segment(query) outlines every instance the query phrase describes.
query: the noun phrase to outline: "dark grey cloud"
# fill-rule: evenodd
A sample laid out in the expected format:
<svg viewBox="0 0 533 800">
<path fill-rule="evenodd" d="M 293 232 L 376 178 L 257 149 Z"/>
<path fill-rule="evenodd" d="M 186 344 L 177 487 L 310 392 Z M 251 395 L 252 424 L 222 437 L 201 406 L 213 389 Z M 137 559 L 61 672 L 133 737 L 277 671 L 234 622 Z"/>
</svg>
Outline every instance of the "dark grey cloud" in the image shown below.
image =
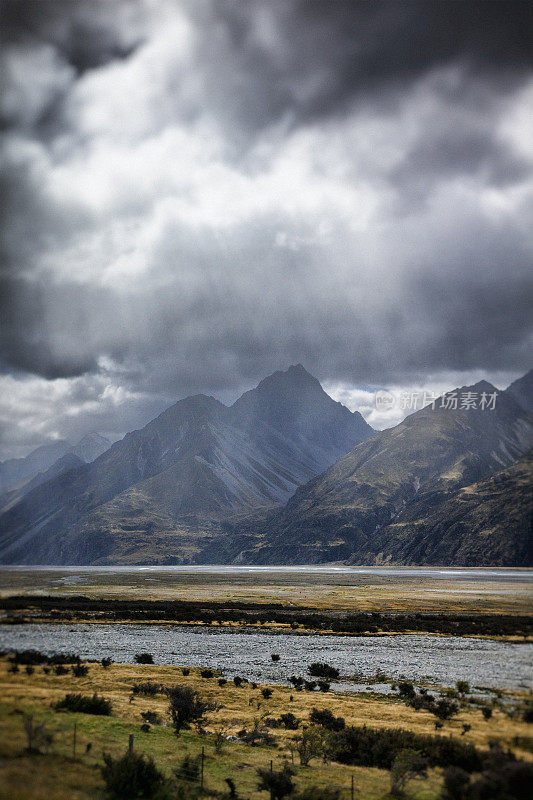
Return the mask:
<svg viewBox="0 0 533 800">
<path fill-rule="evenodd" d="M 132 23 L 136 21 L 135 13 L 142 13 L 142 3 L 125 0 L 95 0 L 91 3 L 81 0 L 1 0 L 0 11 L 2 23 L 2 39 L 5 45 L 13 44 L 30 46 L 40 43 L 50 43 L 57 47 L 60 53 L 79 73 L 102 66 L 114 60 L 128 57 L 141 42 L 140 34 L 134 29 L 123 25 L 127 13 Z"/>
<path fill-rule="evenodd" d="M 532 11 L 530 2 L 382 2 L 163 0 L 148 3 L 141 0 L 6 0 L 0 2 L 3 41 L 2 132 L 0 283 L 0 365 L 10 398 L 0 413 L 7 448 L 35 442 L 40 436 L 82 434 L 89 426 L 110 434 L 132 427 L 179 396 L 204 390 L 228 399 L 279 366 L 301 361 L 322 380 L 355 386 L 423 381 L 425 376 L 455 372 L 521 372 L 530 367 L 533 158 L 527 120 L 533 97 Z M 43 397 L 43 426 L 31 399 L 30 383 Z"/>
</svg>

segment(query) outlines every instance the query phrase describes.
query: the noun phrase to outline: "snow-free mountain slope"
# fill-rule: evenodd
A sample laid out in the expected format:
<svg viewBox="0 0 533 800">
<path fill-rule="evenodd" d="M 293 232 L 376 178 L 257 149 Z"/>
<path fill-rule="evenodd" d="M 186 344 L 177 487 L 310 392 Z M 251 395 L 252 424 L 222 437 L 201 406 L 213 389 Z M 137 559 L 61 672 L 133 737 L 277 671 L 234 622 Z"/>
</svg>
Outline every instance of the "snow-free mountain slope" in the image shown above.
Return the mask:
<svg viewBox="0 0 533 800">
<path fill-rule="evenodd" d="M 0 556 L 1 560 L 64 563 L 132 558 L 139 547 L 139 559 L 183 558 L 183 541 L 220 533 L 221 520 L 286 502 L 297 487 L 328 467 L 341 455 L 373 432 L 358 413 L 353 413 L 329 397 L 302 366 L 273 374 L 229 408 L 210 396 L 199 395 L 179 401 L 139 431 L 130 433 L 92 463 L 38 487 L 0 517 Z"/>
<path fill-rule="evenodd" d="M 462 487 L 481 481 L 494 473 L 515 463 L 533 444 L 533 419 L 507 392 L 499 392 L 486 381 L 457 390 L 457 397 L 469 392 L 479 397 L 497 392 L 494 410 L 447 408 L 439 401 L 411 415 L 394 428 L 380 432 L 357 446 L 324 473 L 300 488 L 282 510 L 271 513 L 258 539 L 251 537 L 247 548 L 233 556 L 246 561 L 265 563 L 309 563 L 349 559 L 356 563 L 380 563 L 391 559 L 394 550 L 396 563 L 402 563 L 401 548 L 393 547 L 393 538 L 398 536 L 399 528 L 412 503 L 416 502 L 420 518 L 425 505 L 429 511 L 434 495 L 452 494 Z M 453 554 L 448 553 L 449 562 L 442 553 L 443 563 L 454 563 Z"/>
</svg>

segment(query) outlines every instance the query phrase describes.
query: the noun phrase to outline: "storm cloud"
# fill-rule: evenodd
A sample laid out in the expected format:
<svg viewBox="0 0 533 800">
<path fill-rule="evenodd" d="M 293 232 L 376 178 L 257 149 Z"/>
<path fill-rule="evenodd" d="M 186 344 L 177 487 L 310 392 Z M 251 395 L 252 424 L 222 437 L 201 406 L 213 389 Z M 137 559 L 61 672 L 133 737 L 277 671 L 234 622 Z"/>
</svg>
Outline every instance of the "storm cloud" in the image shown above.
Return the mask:
<svg viewBox="0 0 533 800">
<path fill-rule="evenodd" d="M 0 389 L 0 458 L 18 454 L 52 436 L 80 436 L 92 428 L 114 437 L 144 422 L 180 396 L 201 391 L 229 400 L 272 371 L 300 361 L 343 399 L 362 397 L 374 386 L 442 385 L 482 374 L 496 381 L 514 377 L 531 367 L 531 296 L 533 208 L 533 16 L 530 3 L 328 2 L 324 0 L 112 0 L 4 0 L 0 5 L 3 38 L 1 57 L 2 195 Z"/>
</svg>

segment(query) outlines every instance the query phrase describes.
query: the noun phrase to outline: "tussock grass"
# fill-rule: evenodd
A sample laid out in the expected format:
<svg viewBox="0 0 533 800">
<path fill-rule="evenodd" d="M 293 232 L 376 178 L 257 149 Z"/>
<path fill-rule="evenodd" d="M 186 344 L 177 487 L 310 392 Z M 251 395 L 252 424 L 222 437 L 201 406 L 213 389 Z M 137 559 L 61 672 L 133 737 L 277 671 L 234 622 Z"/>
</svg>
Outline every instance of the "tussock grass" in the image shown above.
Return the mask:
<svg viewBox="0 0 533 800">
<path fill-rule="evenodd" d="M 312 708 L 328 709 L 336 716 L 342 716 L 348 725 L 366 725 L 373 728 L 401 728 L 423 734 L 435 734 L 434 717 L 424 710 L 416 712 L 397 699 L 323 693 L 295 692 L 289 687 L 275 686 L 272 696 L 266 700 L 261 693 L 262 685 L 253 691 L 249 683 L 237 688 L 232 681 L 220 687 L 217 678 L 202 679 L 199 669 L 191 668 L 189 675 L 183 676 L 181 667 L 113 664 L 106 669 L 94 663 L 86 677 L 59 676 L 37 669 L 33 675 L 8 673 L 8 660 L 0 658 L 0 761 L 0 800 L 103 800 L 103 783 L 98 768 L 104 750 L 114 757 L 122 756 L 127 746 L 129 733 L 134 733 L 134 749 L 152 756 L 156 764 L 169 776 L 187 753 L 195 757 L 204 746 L 206 786 L 221 793 L 227 788 L 224 779 L 232 776 L 241 796 L 257 800 L 266 796 L 257 791 L 257 767 L 274 764 L 274 769 L 281 769 L 285 759 L 290 757 L 288 746 L 296 732 L 279 727 L 271 731 L 277 742 L 275 746 L 253 747 L 240 742 L 224 741 L 221 755 L 215 752 L 215 733 L 221 729 L 227 737 L 244 728 L 250 729 L 261 716 L 274 717 L 290 712 L 307 724 Z M 148 733 L 142 731 L 142 712 L 154 711 L 167 723 L 168 699 L 161 693 L 152 697 L 132 696 L 131 685 L 147 681 L 168 686 L 179 684 L 188 686 L 223 707 L 208 715 L 206 727 L 213 735 L 201 736 L 194 730 L 185 730 L 178 740 L 168 724 L 153 725 Z M 352 774 L 360 800 L 377 800 L 389 791 L 389 772 L 384 770 L 323 763 L 315 758 L 308 769 L 296 766 L 295 784 L 300 788 L 310 785 L 341 787 L 347 799 Z M 510 746 L 528 736 L 528 725 L 508 718 L 496 709 L 491 720 L 485 721 L 478 709 L 468 709 L 446 724 L 439 734 L 460 736 L 464 722 L 471 725 L 471 731 L 460 741 L 469 741 L 485 749 L 490 739 L 498 738 Z M 50 705 L 64 697 L 66 692 L 99 693 L 112 701 L 113 717 L 100 717 L 71 713 L 57 714 Z M 22 713 L 33 713 L 38 720 L 45 720 L 55 734 L 53 753 L 46 756 L 23 756 L 25 741 L 22 722 Z M 414 785 L 412 795 L 417 800 L 436 800 L 441 782 L 441 770 L 431 770 L 427 779 Z M 72 761 L 74 721 L 77 727 L 76 762 Z M 532 760 L 532 755 L 519 747 L 512 747 L 518 755 Z"/>
</svg>

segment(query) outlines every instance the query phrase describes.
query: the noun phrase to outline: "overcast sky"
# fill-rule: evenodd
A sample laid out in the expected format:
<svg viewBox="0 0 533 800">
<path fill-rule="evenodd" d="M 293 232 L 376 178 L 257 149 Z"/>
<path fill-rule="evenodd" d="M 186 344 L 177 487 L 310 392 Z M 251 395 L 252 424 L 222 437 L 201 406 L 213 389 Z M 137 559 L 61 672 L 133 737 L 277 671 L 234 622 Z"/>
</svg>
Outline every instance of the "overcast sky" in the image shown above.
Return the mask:
<svg viewBox="0 0 533 800">
<path fill-rule="evenodd" d="M 78 438 L 91 429 L 115 437 L 143 424 L 181 396 L 204 391 L 227 402 L 274 370 L 301 361 L 338 399 L 362 410 L 377 427 L 397 421 L 399 412 L 381 416 L 371 406 L 374 388 L 451 387 L 486 377 L 502 387 L 532 366 L 531 287 L 533 244 L 533 5 L 529 2 L 371 2 L 316 0 L 15 0 L 0 2 L 4 40 L 1 52 L 2 175 L 3 207 L 1 261 L 0 458 L 23 454 L 51 437 Z"/>
</svg>

